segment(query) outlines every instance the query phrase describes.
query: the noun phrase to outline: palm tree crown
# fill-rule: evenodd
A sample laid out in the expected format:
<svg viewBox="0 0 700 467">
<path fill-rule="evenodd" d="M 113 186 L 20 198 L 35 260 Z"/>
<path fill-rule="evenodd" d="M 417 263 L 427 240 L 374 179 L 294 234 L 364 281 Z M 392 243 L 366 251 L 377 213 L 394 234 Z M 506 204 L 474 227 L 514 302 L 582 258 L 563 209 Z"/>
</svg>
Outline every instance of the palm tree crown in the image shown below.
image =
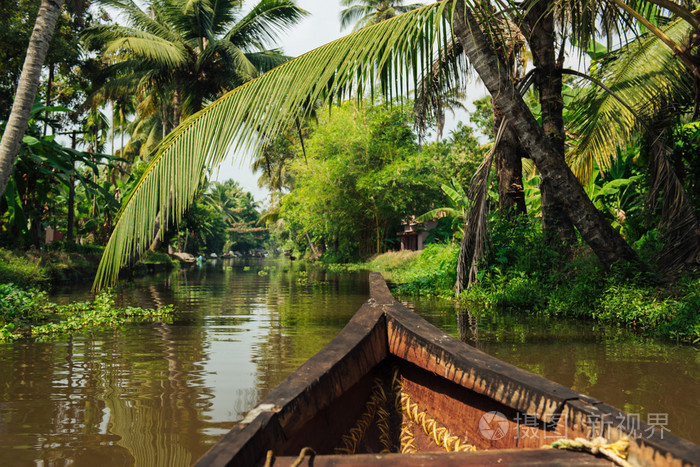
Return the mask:
<svg viewBox="0 0 700 467">
<path fill-rule="evenodd" d="M 394 17 L 399 14 L 418 8 L 422 4 L 403 5 L 403 0 L 341 0 L 341 6 L 348 7 L 340 12 L 341 29 L 345 29 L 352 24 L 355 24 L 354 30 L 369 26 Z"/>
<path fill-rule="evenodd" d="M 88 33 L 88 38 L 105 44 L 103 51 L 113 62 L 110 70 L 117 78 L 110 81 L 108 93 L 122 94 L 135 91 L 141 93 L 145 100 L 152 94 L 171 102 L 178 112 L 172 123 L 176 126 L 180 119 L 192 114 L 222 94 L 277 66 L 288 59 L 277 48 L 265 48 L 278 41 L 278 34 L 298 21 L 306 12 L 295 5 L 294 0 L 261 0 L 243 15 L 241 0 L 152 0 L 144 11 L 132 0 L 104 0 L 108 4 L 124 14 L 129 26 L 105 25 L 92 28 Z"/>
</svg>

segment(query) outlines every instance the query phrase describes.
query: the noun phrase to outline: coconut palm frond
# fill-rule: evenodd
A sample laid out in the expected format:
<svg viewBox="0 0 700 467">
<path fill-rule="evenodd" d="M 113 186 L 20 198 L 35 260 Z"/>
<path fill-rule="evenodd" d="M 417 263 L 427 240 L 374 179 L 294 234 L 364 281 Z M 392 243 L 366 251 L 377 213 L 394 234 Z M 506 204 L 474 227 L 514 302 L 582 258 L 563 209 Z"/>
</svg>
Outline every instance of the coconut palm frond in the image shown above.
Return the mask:
<svg viewBox="0 0 700 467">
<path fill-rule="evenodd" d="M 210 168 L 217 166 L 228 153 L 241 154 L 267 141 L 310 112 L 310 104 L 321 98 L 328 102 L 373 88 L 376 79 L 382 77 L 390 88 L 396 89 L 406 75 L 403 70 L 416 60 L 429 65 L 432 61 L 431 53 L 439 47 L 437 38 L 450 33 L 442 19 L 447 3 L 438 3 L 421 8 L 349 35 L 292 60 L 228 93 L 208 107 L 188 118 L 162 141 L 137 185 L 124 203 L 112 235 L 107 245 L 94 282 L 94 288 L 99 289 L 115 281 L 121 267 L 146 249 L 156 233 L 156 216 L 159 212 L 164 226 L 179 221 L 194 197 L 200 184 Z"/>
<path fill-rule="evenodd" d="M 341 11 L 339 15 L 339 19 L 341 24 L 341 31 L 354 24 L 355 24 L 354 30 L 360 29 L 368 20 L 373 10 L 369 7 L 364 5 L 351 5 L 352 1 L 341 1 L 341 5 L 348 6 L 349 7 Z"/>
<path fill-rule="evenodd" d="M 416 91 L 416 98 L 414 102 L 414 122 L 420 138 L 423 138 L 431 122 L 431 115 L 435 116 L 438 129 L 438 133 L 442 133 L 441 117 L 444 117 L 444 108 L 458 107 L 460 98 L 464 97 L 463 92 L 466 86 L 466 75 L 467 67 L 461 44 L 454 40 L 450 40 L 443 48 L 443 52 L 432 65 L 428 74 L 418 81 L 417 77 L 413 75 L 416 80 L 413 84 Z"/>
<path fill-rule="evenodd" d="M 248 61 L 253 64 L 260 73 L 266 72 L 293 58 L 283 54 L 280 50 L 276 49 L 266 50 L 267 51 L 246 54 Z"/>
<path fill-rule="evenodd" d="M 177 40 L 177 34 L 159 22 L 141 9 L 136 3 L 131 0 L 101 0 L 101 4 L 111 7 L 124 13 L 128 23 L 138 30 L 146 31 L 156 36 L 169 40 Z M 157 3 L 152 3 L 151 8 L 159 7 Z M 100 28 L 99 25 L 89 29 Z M 157 15 L 157 12 L 152 12 Z"/>
<path fill-rule="evenodd" d="M 417 217 L 416 217 L 415 221 L 420 223 L 432 220 L 437 218 L 444 217 L 454 217 L 461 218 L 464 213 L 457 209 L 444 207 L 431 210 Z"/>
<path fill-rule="evenodd" d="M 647 121 L 654 121 L 659 114 L 669 111 L 669 103 L 692 100 L 693 93 L 692 77 L 685 67 L 659 39 L 652 35 L 645 35 L 620 51 L 606 58 L 607 65 L 600 80 L 626 102 L 633 107 L 636 113 Z M 644 124 L 617 99 L 600 88 L 591 87 L 572 106 L 575 110 L 569 125 L 569 131 L 581 136 L 567 158 L 574 173 L 585 185 L 591 177 L 594 159 L 602 171 L 609 169 L 618 147 L 623 147 L 643 130 Z M 683 20 L 675 20 L 666 29 L 666 33 L 680 42 L 690 34 L 690 27 Z"/>
<path fill-rule="evenodd" d="M 277 222 L 280 218 L 280 212 L 279 208 L 275 208 L 261 216 L 259 220 L 257 221 L 255 225 L 260 225 L 272 223 Z"/>
<path fill-rule="evenodd" d="M 105 55 L 125 51 L 131 54 L 162 64 L 162 66 L 175 68 L 183 65 L 187 61 L 187 56 L 183 48 L 174 43 L 155 37 L 139 37 L 138 32 L 134 31 L 134 35 L 130 37 L 123 37 L 115 39 L 109 42 L 104 50 Z"/>
<path fill-rule="evenodd" d="M 225 37 L 238 47 L 256 40 L 261 44 L 278 42 L 278 35 L 290 26 L 296 24 L 299 20 L 308 15 L 308 12 L 296 6 L 292 0 L 261 0 L 243 17 Z"/>
<path fill-rule="evenodd" d="M 461 243 L 457 266 L 457 279 L 454 290 L 457 295 L 477 281 L 478 267 L 479 260 L 485 256 L 487 245 L 488 191 L 489 179 L 494 159 L 495 150 L 503 135 L 508 122 L 504 119 L 499 127 L 492 147 L 486 155 L 472 178 L 467 192 L 467 196 L 471 203 L 471 208 L 468 213 Z"/>
</svg>

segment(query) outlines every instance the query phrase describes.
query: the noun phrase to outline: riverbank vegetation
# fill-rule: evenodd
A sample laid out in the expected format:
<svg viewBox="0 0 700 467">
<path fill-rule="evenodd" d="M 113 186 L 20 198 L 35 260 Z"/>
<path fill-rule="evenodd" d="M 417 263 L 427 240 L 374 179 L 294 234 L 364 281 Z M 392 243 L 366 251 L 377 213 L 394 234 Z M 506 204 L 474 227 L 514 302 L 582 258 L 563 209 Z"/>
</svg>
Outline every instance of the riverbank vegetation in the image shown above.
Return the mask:
<svg viewBox="0 0 700 467">
<path fill-rule="evenodd" d="M 615 326 L 627 327 L 643 334 L 696 344 L 700 342 L 700 275 L 693 273 L 678 274 L 672 282 L 660 282 L 652 275 L 624 268 L 605 269 L 583 244 L 575 247 L 569 252 L 572 256 L 565 260 L 562 255 L 547 248 L 538 225 L 531 220 L 523 219 L 521 225 L 504 228 L 503 222 L 495 227 L 491 252 L 481 265 L 479 281 L 455 298 L 478 315 L 487 316 L 495 309 L 520 314 L 591 320 Z M 379 256 L 366 263 L 352 265 L 354 269 L 370 269 L 382 272 L 390 278 L 392 288 L 399 294 L 414 295 L 434 295 L 454 299 L 454 287 L 459 249 L 456 244 L 431 244 L 419 253 L 389 252 Z M 518 230 L 520 242 L 510 241 L 511 229 Z"/>
</svg>

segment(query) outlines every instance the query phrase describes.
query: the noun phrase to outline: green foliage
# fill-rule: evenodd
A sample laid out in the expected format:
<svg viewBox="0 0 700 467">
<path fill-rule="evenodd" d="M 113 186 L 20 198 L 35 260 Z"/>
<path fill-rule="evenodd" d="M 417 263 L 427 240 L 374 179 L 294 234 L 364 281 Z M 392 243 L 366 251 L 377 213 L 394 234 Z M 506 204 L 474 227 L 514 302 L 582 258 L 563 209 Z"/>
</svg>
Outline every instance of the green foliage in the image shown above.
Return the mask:
<svg viewBox="0 0 700 467">
<path fill-rule="evenodd" d="M 65 230 L 68 207 L 67 199 L 70 185 L 75 187 L 78 198 L 89 199 L 92 206 L 89 216 L 92 223 L 104 227 L 105 221 L 115 214 L 119 205 L 115 197 L 117 187 L 97 180 L 103 170 L 112 171 L 121 159 L 104 154 L 88 153 L 63 146 L 57 142 L 54 135 L 42 135 L 41 124 L 44 120 L 43 113 L 50 110 L 63 112 L 68 109 L 55 107 L 51 108 L 36 104 L 32 110 L 32 116 L 3 199 L 0 202 L 0 213 L 0 243 L 7 247 L 19 247 L 26 248 L 32 245 L 39 249 L 42 242 L 41 234 L 42 225 Z"/>
<path fill-rule="evenodd" d="M 106 293 L 98 294 L 93 302 L 82 302 L 65 305 L 57 305 L 48 301 L 46 294 L 32 289 L 26 290 L 18 287 L 12 283 L 0 284 L 0 342 L 20 339 L 26 337 L 37 337 L 53 335 L 64 335 L 86 330 L 100 328 L 115 328 L 129 322 L 150 321 L 166 318 L 173 313 L 172 304 L 157 310 L 134 307 L 116 308 L 113 295 Z"/>
<path fill-rule="evenodd" d="M 617 157 L 610 165 L 606 173 L 599 170 L 594 161 L 590 182 L 585 189 L 595 206 L 605 214 L 613 227 L 629 240 L 636 241 L 645 229 L 645 221 L 642 211 L 643 199 L 646 188 L 645 179 L 640 168 L 635 161 L 639 159 L 639 153 L 638 148 L 633 148 L 624 154 L 619 148 Z"/>
<path fill-rule="evenodd" d="M 37 314 L 42 315 L 41 310 L 47 305 L 47 296 L 45 292 L 40 292 L 34 289 L 22 289 L 11 282 L 0 284 L 0 325 L 6 325 L 10 323 L 17 324 L 21 321 L 31 319 L 33 315 Z"/>
<path fill-rule="evenodd" d="M 5 120 L 9 114 L 29 42 L 39 8 L 40 3 L 33 0 L 3 0 L 0 4 L 0 71 L 0 120 Z M 73 9 L 74 3 L 66 2 L 63 13 L 59 16 L 44 64 L 48 67 L 53 67 L 56 75 L 62 75 L 62 79 L 56 79 L 60 82 L 70 81 L 70 69 L 80 63 L 79 31 L 93 20 L 87 8 L 78 10 Z M 72 92 L 67 89 L 61 89 L 61 83 L 55 85 L 60 90 L 52 92 L 54 96 L 68 97 Z"/>
<path fill-rule="evenodd" d="M 233 250 L 245 251 L 262 246 L 266 238 L 267 233 L 265 228 L 256 226 L 260 216 L 257 210 L 257 204 L 251 194 L 244 191 L 233 179 L 222 182 L 213 182 L 202 187 L 179 226 L 171 232 L 173 243 L 178 250 L 196 255 L 212 253 L 220 254 Z"/>
<path fill-rule="evenodd" d="M 396 230 L 400 228 L 402 219 L 423 211 L 439 196 L 439 174 L 445 172 L 439 154 L 432 152 L 418 152 L 415 135 L 410 127 L 411 117 L 409 106 L 382 106 L 359 108 L 351 103 L 345 103 L 322 120 L 306 143 L 307 160 L 298 158 L 291 168 L 296 182 L 294 190 L 282 200 L 280 214 L 297 248 L 302 251 L 309 247 L 309 241 L 314 242 L 314 248 L 327 248 L 325 259 L 333 262 L 351 260 L 397 246 Z"/>
<path fill-rule="evenodd" d="M 405 263 L 391 271 L 391 280 L 396 283 L 399 293 L 446 296 L 452 296 L 456 277 L 456 270 L 459 244 L 430 244 L 423 249 L 418 257 Z"/>
<path fill-rule="evenodd" d="M 423 222 L 431 220 L 439 216 L 442 218 L 446 217 L 451 220 L 451 228 L 454 238 L 461 239 L 464 234 L 464 225 L 466 221 L 466 215 L 470 207 L 471 203 L 462 186 L 456 179 L 452 179 L 451 185 L 446 184 L 442 184 L 441 188 L 447 197 L 448 202 L 448 206 L 436 208 L 423 214 L 416 218 L 416 222 Z"/>
<path fill-rule="evenodd" d="M 331 110 L 331 115 L 322 119 L 305 142 L 307 158 L 297 158 L 290 168 L 295 184 L 294 189 L 282 200 L 279 212 L 291 241 L 287 248 L 300 251 L 321 250 L 325 262 L 346 262 L 399 247 L 397 233 L 404 220 L 442 205 L 446 196 L 462 198 L 456 191 L 462 188 L 439 188 L 443 181 L 452 179 L 459 186 L 459 178 L 468 179 L 473 172 L 481 147 L 473 136 L 470 128 L 461 125 L 449 141 L 427 145 L 419 150 L 411 123 L 410 105 L 379 106 L 360 108 L 349 102 Z"/>
<path fill-rule="evenodd" d="M 486 96 L 474 101 L 475 110 L 470 113 L 470 122 L 476 125 L 477 128 L 482 135 L 490 139 L 493 139 L 494 129 L 493 106 L 491 96 Z"/>
<path fill-rule="evenodd" d="M 4 284 L 12 282 L 22 287 L 35 287 L 48 281 L 50 277 L 47 270 L 44 267 L 40 266 L 38 261 L 34 261 L 24 256 L 20 256 L 6 250 L 0 248 L 0 284 Z"/>
<path fill-rule="evenodd" d="M 140 263 L 157 265 L 164 264 L 173 264 L 171 265 L 179 264 L 178 262 L 173 260 L 170 256 L 163 252 L 157 251 L 150 251 L 143 255 L 144 256 L 140 259 Z"/>
<path fill-rule="evenodd" d="M 682 108 L 694 102 L 694 89 L 692 75 L 669 47 L 653 34 L 644 34 L 617 50 L 610 52 L 595 62 L 589 72 L 599 79 L 627 104 L 632 106 L 636 116 L 608 92 L 598 86 L 589 86 L 579 95 L 571 107 L 569 131 L 579 136 L 567 157 L 570 166 L 579 179 L 588 182 L 591 178 L 595 160 L 597 167 L 605 173 L 614 162 L 618 148 L 626 148 L 637 143 L 639 135 L 646 133 L 645 123 L 663 121 L 671 114 L 682 112 Z M 682 19 L 677 18 L 662 27 L 663 32 L 679 44 L 684 42 L 692 27 Z M 647 136 L 653 140 L 660 134 L 656 130 Z"/>
<path fill-rule="evenodd" d="M 108 73 L 118 79 L 105 83 L 105 92 L 109 95 L 128 95 L 135 90 L 142 95 L 173 107 L 175 122 L 200 110 L 205 105 L 223 94 L 284 62 L 287 58 L 278 49 L 266 47 L 278 42 L 278 34 L 299 21 L 306 13 L 295 5 L 292 0 L 260 0 L 245 11 L 240 0 L 211 1 L 203 0 L 195 5 L 183 0 L 162 0 L 148 2 L 146 11 L 134 2 L 109 0 L 107 4 L 117 9 L 123 14 L 128 26 L 116 24 L 96 26 L 88 30 L 85 36 L 90 45 L 101 50 L 110 65 Z M 160 122 L 167 128 L 172 122 Z M 148 117 L 147 113 L 141 111 L 141 117 Z"/>
<path fill-rule="evenodd" d="M 673 151 L 670 157 L 673 162 L 675 171 L 679 178 L 682 182 L 687 193 L 696 212 L 700 212 L 700 122 L 696 121 L 695 122 L 683 123 L 680 122 L 673 127 L 672 145 Z"/>
<path fill-rule="evenodd" d="M 51 251 L 71 253 L 75 253 L 85 255 L 100 255 L 104 252 L 104 247 L 99 245 L 71 243 L 66 241 L 61 240 L 59 241 L 54 241 L 43 246 L 46 251 Z"/>
</svg>

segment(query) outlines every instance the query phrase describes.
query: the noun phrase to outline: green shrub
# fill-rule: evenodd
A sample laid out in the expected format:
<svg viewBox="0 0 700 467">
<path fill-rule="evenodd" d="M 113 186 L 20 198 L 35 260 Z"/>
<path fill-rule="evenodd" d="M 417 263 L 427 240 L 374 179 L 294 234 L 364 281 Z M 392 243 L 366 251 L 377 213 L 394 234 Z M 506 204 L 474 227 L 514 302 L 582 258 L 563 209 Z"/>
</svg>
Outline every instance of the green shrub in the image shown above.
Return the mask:
<svg viewBox="0 0 700 467">
<path fill-rule="evenodd" d="M 492 235 L 488 257 L 479 267 L 479 281 L 461 295 L 458 299 L 490 309 L 506 309 L 523 313 L 541 313 L 579 319 L 590 319 L 631 328 L 648 335 L 666 336 L 680 341 L 700 343 L 700 278 L 697 273 L 686 273 L 674 284 L 662 284 L 657 278 L 630 265 L 616 266 L 607 272 L 584 244 L 575 245 L 566 256 L 546 242 L 537 219 L 520 218 L 513 223 L 494 217 L 490 225 Z M 391 276 L 398 293 L 443 295 L 451 296 L 455 279 L 456 263 L 459 247 L 455 245 L 440 245 L 427 247 L 418 257 L 394 269 Z M 656 236 L 652 232 L 638 243 L 646 248 L 656 248 Z"/>
<path fill-rule="evenodd" d="M 428 244 L 415 259 L 406 263 L 404 267 L 394 270 L 391 275 L 391 280 L 397 283 L 398 292 L 405 293 L 427 295 L 452 296 L 456 277 L 456 269 L 459 250 L 459 245 L 450 243 L 451 244 Z"/>
<path fill-rule="evenodd" d="M 104 251 L 105 246 L 93 245 L 85 245 L 64 241 L 55 241 L 45 245 L 44 248 L 47 251 L 57 251 L 71 253 L 75 253 L 87 255 L 99 255 L 101 256 Z"/>
<path fill-rule="evenodd" d="M 140 262 L 147 264 L 170 264 L 175 263 L 169 255 L 163 252 L 157 251 L 148 251 L 140 257 Z"/>
<path fill-rule="evenodd" d="M 13 283 L 23 287 L 35 287 L 41 284 L 48 282 L 50 278 L 48 271 L 43 267 L 37 259 L 33 260 L 24 256 L 19 256 L 10 251 L 0 249 L 0 283 Z"/>
</svg>

